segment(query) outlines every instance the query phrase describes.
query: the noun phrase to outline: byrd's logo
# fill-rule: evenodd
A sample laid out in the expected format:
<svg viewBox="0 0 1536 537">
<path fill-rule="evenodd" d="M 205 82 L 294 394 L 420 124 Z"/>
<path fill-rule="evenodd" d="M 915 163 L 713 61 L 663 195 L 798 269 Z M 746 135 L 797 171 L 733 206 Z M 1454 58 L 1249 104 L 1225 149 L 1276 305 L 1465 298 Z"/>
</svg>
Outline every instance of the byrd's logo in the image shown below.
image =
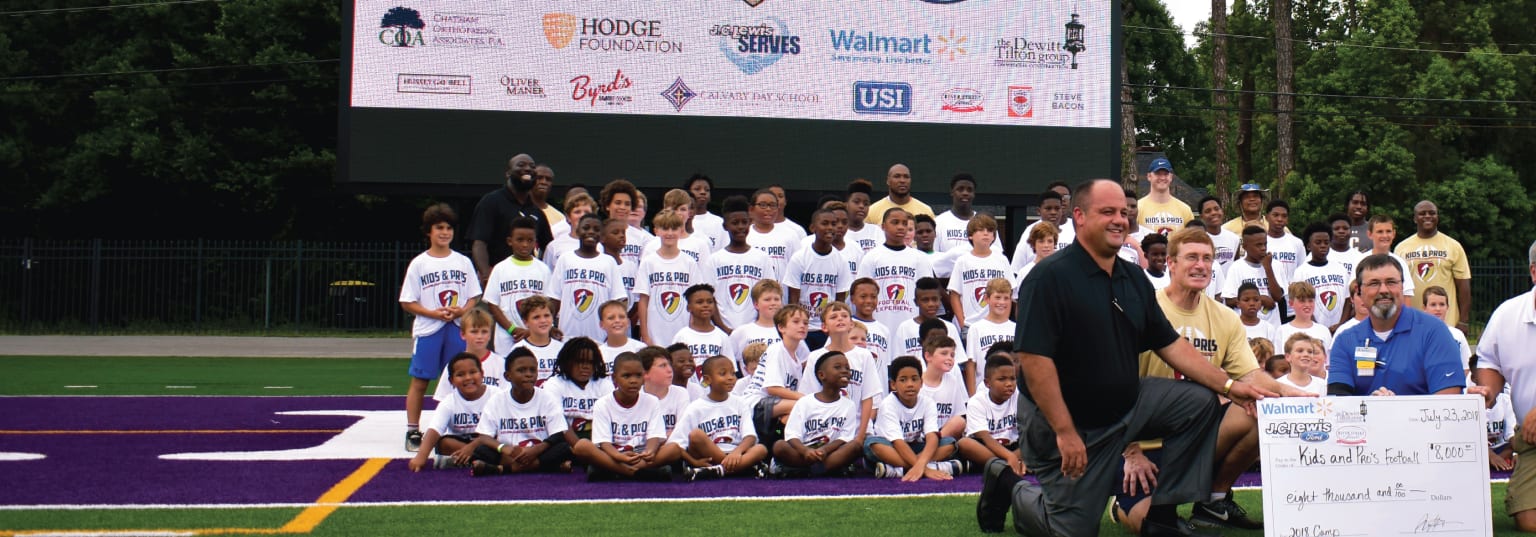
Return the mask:
<svg viewBox="0 0 1536 537">
<path fill-rule="evenodd" d="M 630 88 L 633 84 L 632 80 L 623 74 L 622 70 L 617 70 L 611 82 L 594 84 L 591 76 L 580 75 L 573 78 L 569 81 L 573 84 L 572 99 L 576 101 L 588 101 L 590 106 L 594 106 L 598 102 L 603 102 L 608 105 L 622 105 L 632 101 L 634 97 L 614 95 L 614 93 Z"/>
<path fill-rule="evenodd" d="M 578 18 L 574 15 L 567 13 L 547 13 L 542 16 L 543 32 L 548 43 L 556 49 L 562 49 L 569 45 L 575 36 Z"/>
<path fill-rule="evenodd" d="M 573 293 L 573 297 L 577 310 L 584 313 L 590 309 L 594 300 L 594 294 L 591 290 L 585 289 L 578 289 Z"/>
<path fill-rule="evenodd" d="M 906 115 L 912 113 L 912 85 L 902 82 L 888 82 L 860 81 L 853 84 L 854 98 L 853 108 L 856 113 L 868 114 Z"/>
<path fill-rule="evenodd" d="M 403 7 L 393 7 L 383 16 L 380 27 L 384 29 L 379 33 L 379 41 L 384 44 L 397 47 L 405 47 L 424 46 L 425 42 L 421 30 L 426 26 L 418 10 Z"/>
<path fill-rule="evenodd" d="M 1032 118 L 1034 109 L 1032 93 L 1033 95 L 1033 90 L 1031 86 L 1010 85 L 1007 89 L 1008 97 L 1008 117 L 1025 118 Z"/>
</svg>

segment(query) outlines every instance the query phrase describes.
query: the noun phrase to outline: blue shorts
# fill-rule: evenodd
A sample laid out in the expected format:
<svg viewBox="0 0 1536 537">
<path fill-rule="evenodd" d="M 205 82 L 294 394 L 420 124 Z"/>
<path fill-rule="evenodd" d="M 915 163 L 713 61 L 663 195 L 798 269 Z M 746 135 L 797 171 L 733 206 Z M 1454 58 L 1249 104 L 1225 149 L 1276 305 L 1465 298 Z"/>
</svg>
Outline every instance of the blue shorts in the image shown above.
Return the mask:
<svg viewBox="0 0 1536 537">
<path fill-rule="evenodd" d="M 874 455 L 873 446 L 878 445 L 882 445 L 894 447 L 893 441 L 877 436 L 870 435 L 866 437 L 863 447 L 866 462 L 872 464 L 876 462 L 882 462 Z M 920 453 L 926 446 L 926 442 L 913 442 L 908 444 L 912 451 L 916 454 Z M 939 447 L 952 446 L 957 441 L 953 438 L 945 436 L 941 436 L 939 440 Z"/>
<path fill-rule="evenodd" d="M 461 335 L 459 326 L 449 321 L 431 335 L 414 338 L 413 353 L 408 373 L 411 377 L 431 381 L 439 378 L 444 370 L 448 361 L 454 356 L 465 351 L 466 345 Z"/>
</svg>

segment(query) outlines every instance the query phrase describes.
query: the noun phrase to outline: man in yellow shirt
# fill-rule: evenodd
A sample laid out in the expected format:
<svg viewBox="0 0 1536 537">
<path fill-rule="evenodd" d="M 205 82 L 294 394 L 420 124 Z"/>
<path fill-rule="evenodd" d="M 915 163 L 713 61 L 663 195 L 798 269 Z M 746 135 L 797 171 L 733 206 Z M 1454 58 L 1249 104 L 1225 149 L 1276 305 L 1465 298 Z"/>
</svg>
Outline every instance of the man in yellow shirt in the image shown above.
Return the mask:
<svg viewBox="0 0 1536 537">
<path fill-rule="evenodd" d="M 1137 223 L 1140 227 L 1165 235 L 1185 227 L 1186 223 L 1193 220 L 1192 209 L 1185 203 L 1171 195 L 1171 185 L 1174 176 L 1170 161 L 1165 158 L 1157 158 L 1151 164 L 1147 176 L 1151 189 L 1150 193 L 1137 201 L 1138 216 Z"/>
<path fill-rule="evenodd" d="M 1223 224 L 1223 228 L 1228 230 L 1240 236 L 1247 226 L 1256 226 L 1267 229 L 1268 225 L 1264 215 L 1265 190 L 1255 183 L 1248 183 L 1241 185 L 1238 196 L 1239 215 Z"/>
<path fill-rule="evenodd" d="M 1471 316 L 1470 266 L 1462 245 L 1454 239 L 1438 231 L 1439 219 L 1437 205 L 1425 199 L 1414 206 L 1414 219 L 1418 233 L 1405 239 L 1395 247 L 1394 253 L 1408 263 L 1405 269 L 1417 289 L 1426 289 L 1431 286 L 1439 286 L 1446 289 L 1455 288 L 1454 296 L 1449 297 L 1449 308 L 1443 321 L 1470 336 L 1468 321 Z"/>
<path fill-rule="evenodd" d="M 1309 394 L 1277 382 L 1263 370 L 1248 344 L 1245 329 L 1233 310 L 1205 295 L 1205 288 L 1210 285 L 1215 263 L 1215 246 L 1204 228 L 1197 227 L 1177 230 L 1168 237 L 1168 286 L 1156 293 L 1157 302 L 1173 328 L 1186 339 L 1212 364 L 1222 369 L 1234 381 L 1246 382 L 1283 396 L 1311 396 Z M 1257 420 L 1238 406 L 1228 404 L 1219 429 L 1216 450 L 1216 467 L 1210 501 L 1195 503 L 1190 520 L 1192 524 L 1242 529 L 1261 529 L 1262 522 L 1252 520 L 1240 506 L 1233 502 L 1229 490 L 1239 476 L 1259 459 Z M 1147 486 L 1155 488 L 1156 478 L 1144 449 L 1153 450 L 1160 446 L 1154 442 L 1132 443 L 1125 449 L 1126 467 L 1132 469 L 1122 481 L 1143 490 L 1127 490 L 1116 497 L 1117 517 L 1123 523 L 1138 530 L 1146 509 L 1137 505 L 1141 496 L 1151 497 Z M 1181 378 L 1178 373 L 1151 353 L 1142 353 L 1138 371 L 1142 377 Z"/>
<path fill-rule="evenodd" d="M 866 223 L 880 225 L 885 212 L 892 208 L 901 208 L 911 215 L 925 214 L 931 217 L 935 216 L 931 207 L 911 196 L 912 175 L 907 166 L 898 163 L 891 166 L 888 170 L 887 177 L 888 195 L 870 206 L 866 219 Z"/>
</svg>

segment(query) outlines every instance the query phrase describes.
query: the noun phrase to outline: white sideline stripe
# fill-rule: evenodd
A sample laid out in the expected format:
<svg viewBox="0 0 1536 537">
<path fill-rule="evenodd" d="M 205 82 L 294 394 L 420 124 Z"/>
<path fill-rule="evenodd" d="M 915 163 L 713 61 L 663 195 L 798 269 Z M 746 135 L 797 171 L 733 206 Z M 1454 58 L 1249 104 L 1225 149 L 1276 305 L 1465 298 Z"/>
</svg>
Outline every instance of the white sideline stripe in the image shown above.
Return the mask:
<svg viewBox="0 0 1536 537">
<path fill-rule="evenodd" d="M 842 500 L 840 499 L 889 499 L 973 496 L 976 492 L 958 493 L 825 495 L 787 496 L 752 496 L 642 499 L 624 498 L 577 500 L 486 500 L 464 501 L 397 501 L 375 502 L 319 503 L 182 504 L 57 504 L 35 505 L 0 505 L 0 511 L 45 510 L 133 510 L 178 509 L 306 508 L 312 506 L 333 507 L 392 507 L 415 506 L 499 506 L 581 504 L 672 503 L 712 502 L 721 500 L 745 502 Z M 1261 487 L 1234 487 L 1239 491 L 1261 491 Z M 1508 479 L 1491 479 L 1489 483 L 1507 483 Z"/>
<path fill-rule="evenodd" d="M 0 462 L 20 461 L 41 460 L 46 458 L 45 454 L 17 452 L 0 452 Z"/>
<path fill-rule="evenodd" d="M 282 398 L 305 397 L 338 398 L 354 398 L 400 397 L 395 395 L 369 394 L 337 395 L 290 396 L 284 395 L 197 395 L 163 394 L 115 395 L 76 395 L 54 394 L 48 395 L 28 394 L 26 395 L 2 395 L 0 399 L 17 398 L 149 398 L 177 397 L 182 398 Z"/>
<path fill-rule="evenodd" d="M 89 389 L 98 388 L 98 385 L 65 385 L 64 388 L 69 389 Z"/>
<path fill-rule="evenodd" d="M 165 388 L 168 389 L 193 389 L 197 386 L 182 385 L 166 385 Z"/>
<path fill-rule="evenodd" d="M 365 385 L 363 385 L 358 388 L 365 389 L 388 389 L 392 387 L 390 386 L 366 385 Z"/>
<path fill-rule="evenodd" d="M 293 389 L 293 386 L 264 386 L 264 389 Z"/>
</svg>

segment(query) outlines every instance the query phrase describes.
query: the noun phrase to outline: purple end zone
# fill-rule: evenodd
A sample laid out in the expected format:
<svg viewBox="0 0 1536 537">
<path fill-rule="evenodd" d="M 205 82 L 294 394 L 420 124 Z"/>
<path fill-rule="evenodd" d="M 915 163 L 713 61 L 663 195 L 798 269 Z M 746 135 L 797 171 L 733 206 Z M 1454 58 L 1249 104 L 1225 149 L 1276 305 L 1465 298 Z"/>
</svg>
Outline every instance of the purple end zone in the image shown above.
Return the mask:
<svg viewBox="0 0 1536 537">
<path fill-rule="evenodd" d="M 402 410 L 404 397 L 0 397 L 0 407 L 7 410 L 0 414 L 0 429 L 13 430 L 216 429 L 299 428 L 342 428 L 356 420 L 346 417 L 278 417 L 275 412 L 311 410 Z M 428 400 L 427 409 L 435 408 L 435 402 Z"/>
</svg>

